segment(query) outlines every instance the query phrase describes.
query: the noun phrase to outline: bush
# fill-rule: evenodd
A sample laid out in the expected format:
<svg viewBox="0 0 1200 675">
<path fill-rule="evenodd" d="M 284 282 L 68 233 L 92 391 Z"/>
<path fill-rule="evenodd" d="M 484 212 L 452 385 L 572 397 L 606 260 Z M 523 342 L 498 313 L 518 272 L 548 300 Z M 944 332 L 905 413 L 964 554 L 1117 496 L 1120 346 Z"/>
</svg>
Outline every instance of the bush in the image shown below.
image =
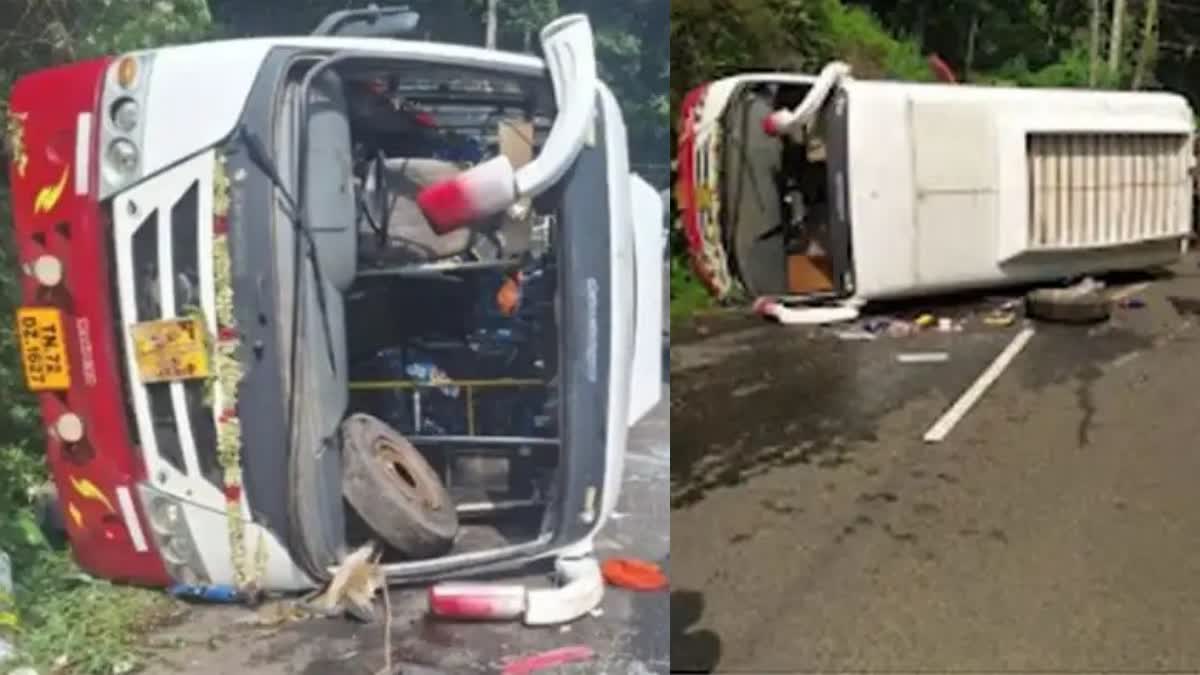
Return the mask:
<svg viewBox="0 0 1200 675">
<path fill-rule="evenodd" d="M 822 10 L 830 41 L 828 58 L 844 60 L 852 66 L 856 76 L 864 78 L 881 78 L 922 81 L 931 79 L 931 73 L 918 45 L 911 40 L 898 39 L 889 34 L 877 17 L 868 10 L 843 4 L 842 0 L 823 0 Z"/>
<path fill-rule="evenodd" d="M 80 674 L 126 672 L 137 660 L 132 646 L 139 635 L 137 628 L 164 602 L 161 594 L 115 587 L 103 582 L 79 581 L 80 575 L 65 553 L 54 549 L 43 535 L 29 494 L 47 479 L 40 417 L 35 401 L 25 390 L 12 318 L 19 303 L 19 275 L 12 225 L 4 138 L 0 137 L 0 388 L 6 404 L 0 411 L 0 548 L 12 557 L 16 604 L 21 624 L 18 643 L 27 661 L 42 667 L 65 655 L 73 672 Z M 13 20 L 0 33 L 0 130 L 6 126 L 8 92 L 19 74 L 69 61 L 195 39 L 206 36 L 211 24 L 206 0 L 127 0 L 119 1 L 67 0 L 38 3 L 37 11 L 28 11 L 30 3 L 24 0 L 0 0 L 0 16 Z"/>
</svg>

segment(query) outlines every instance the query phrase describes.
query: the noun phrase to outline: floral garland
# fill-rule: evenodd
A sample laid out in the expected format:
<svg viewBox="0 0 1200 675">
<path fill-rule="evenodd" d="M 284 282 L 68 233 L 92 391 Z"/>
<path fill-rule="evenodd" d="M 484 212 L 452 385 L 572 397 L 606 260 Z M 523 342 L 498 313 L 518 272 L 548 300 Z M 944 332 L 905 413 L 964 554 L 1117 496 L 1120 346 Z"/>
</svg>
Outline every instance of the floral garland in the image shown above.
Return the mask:
<svg viewBox="0 0 1200 675">
<path fill-rule="evenodd" d="M 206 392 L 206 403 L 211 406 L 222 406 L 217 421 L 217 446 L 218 462 L 222 469 L 228 533 L 236 587 L 248 595 L 257 595 L 259 580 L 266 570 L 266 547 L 261 533 L 258 539 L 253 574 L 247 569 L 245 521 L 242 510 L 241 428 L 237 410 L 238 388 L 245 372 L 237 354 L 240 341 L 234 309 L 232 266 L 228 237 L 228 219 L 230 182 L 225 169 L 225 158 L 218 155 L 214 173 L 214 214 L 213 263 L 217 333 L 213 355 L 214 375 Z"/>
<path fill-rule="evenodd" d="M 719 126 L 715 126 L 710 137 L 710 142 L 705 151 L 710 172 L 710 176 L 703 186 L 704 194 L 699 201 L 698 210 L 703 211 L 707 217 L 703 219 L 702 236 L 705 243 L 702 254 L 708 269 L 712 271 L 714 284 L 716 285 L 723 300 L 740 295 L 743 290 L 741 282 L 730 273 L 729 252 L 725 249 L 721 215 L 721 205 L 718 191 L 711 186 L 718 186 L 723 178 L 719 159 L 722 153 L 724 140 L 722 131 Z"/>
</svg>

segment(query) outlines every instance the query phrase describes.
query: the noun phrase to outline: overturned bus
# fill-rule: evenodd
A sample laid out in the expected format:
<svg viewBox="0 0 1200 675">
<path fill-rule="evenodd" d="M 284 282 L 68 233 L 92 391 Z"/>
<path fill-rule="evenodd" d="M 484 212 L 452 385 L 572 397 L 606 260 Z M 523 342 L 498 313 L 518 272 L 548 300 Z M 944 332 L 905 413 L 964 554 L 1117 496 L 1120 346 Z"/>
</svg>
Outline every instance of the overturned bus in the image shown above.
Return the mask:
<svg viewBox="0 0 1200 675">
<path fill-rule="evenodd" d="M 858 303 L 1168 264 L 1182 257 L 1192 228 L 1194 114 L 1183 97 L 1167 93 L 1032 89 L 855 80 L 845 64 L 831 63 L 817 76 L 772 73 L 746 74 L 710 82 L 687 93 L 681 111 L 676 188 L 679 219 L 696 274 L 712 294 L 723 301 L 744 296 Z"/>
<path fill-rule="evenodd" d="M 558 18 L 541 32 L 544 58 L 403 38 L 420 18 L 406 9 L 373 9 L 332 15 L 312 36 L 255 38 L 167 47 L 56 67 L 26 75 L 12 89 L 9 134 L 15 236 L 23 278 L 18 322 L 23 368 L 48 430 L 46 452 L 74 556 L 93 575 L 148 585 L 222 586 L 245 594 L 320 586 L 352 548 L 380 540 L 383 571 L 392 582 L 424 581 L 512 569 L 539 558 L 557 560 L 559 585 L 513 593 L 511 587 L 452 586 L 431 597 L 445 612 L 512 612 L 532 623 L 554 623 L 583 615 L 600 601 L 604 586 L 591 542 L 619 496 L 627 429 L 659 400 L 661 379 L 662 207 L 656 190 L 630 171 L 626 130 L 617 100 L 597 76 L 591 27 L 582 14 Z"/>
</svg>

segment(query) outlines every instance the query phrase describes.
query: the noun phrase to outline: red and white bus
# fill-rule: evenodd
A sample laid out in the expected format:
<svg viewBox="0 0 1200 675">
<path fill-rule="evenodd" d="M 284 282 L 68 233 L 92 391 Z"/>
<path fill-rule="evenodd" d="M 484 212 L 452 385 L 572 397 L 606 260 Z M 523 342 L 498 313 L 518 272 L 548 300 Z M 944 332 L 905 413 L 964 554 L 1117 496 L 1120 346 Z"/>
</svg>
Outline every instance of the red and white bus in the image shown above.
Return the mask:
<svg viewBox="0 0 1200 675">
<path fill-rule="evenodd" d="M 1194 115 L 1184 97 L 1168 93 L 1036 89 L 856 80 L 844 64 L 832 63 L 818 76 L 772 73 L 743 74 L 707 83 L 689 92 L 681 109 L 677 188 L 680 221 L 697 274 L 716 297 L 757 296 L 835 302 L 850 308 L 863 302 L 1061 278 L 1171 263 L 1183 255 L 1191 227 Z"/>
<path fill-rule="evenodd" d="M 12 197 L 23 294 L 17 319 L 27 384 L 36 392 L 47 431 L 46 451 L 75 557 L 93 575 L 151 585 L 221 585 L 244 591 L 304 589 L 320 584 L 351 549 L 368 540 L 384 540 L 383 568 L 392 582 L 424 581 L 517 567 L 537 558 L 557 558 L 563 584 L 519 594 L 519 609 L 532 624 L 578 617 L 598 603 L 603 587 L 591 542 L 620 493 L 627 428 L 653 407 L 661 392 L 662 205 L 656 190 L 630 172 L 626 131 L 618 101 L 597 75 L 592 33 L 586 16 L 563 16 L 541 31 L 544 58 L 403 38 L 420 17 L 404 9 L 374 9 L 334 14 L 311 36 L 255 38 L 165 47 L 50 68 L 21 77 L 11 93 Z M 486 590 L 455 587 L 437 597 L 461 607 L 456 591 L 487 604 Z"/>
</svg>

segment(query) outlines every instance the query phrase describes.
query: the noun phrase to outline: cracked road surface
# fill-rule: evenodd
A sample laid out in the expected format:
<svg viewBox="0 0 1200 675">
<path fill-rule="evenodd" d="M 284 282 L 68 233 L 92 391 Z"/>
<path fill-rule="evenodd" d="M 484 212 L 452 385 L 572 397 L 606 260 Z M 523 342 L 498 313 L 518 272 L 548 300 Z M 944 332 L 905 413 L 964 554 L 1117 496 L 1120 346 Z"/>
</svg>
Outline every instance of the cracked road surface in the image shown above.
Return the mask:
<svg viewBox="0 0 1200 675">
<path fill-rule="evenodd" d="M 907 338 L 844 342 L 819 329 L 788 328 L 742 319 L 719 319 L 687 338 L 677 329 L 672 350 L 672 666 L 723 671 L 1139 671 L 1200 669 L 1200 489 L 1200 277 L 1193 257 L 1137 295 L 1146 307 L 1117 309 L 1109 324 L 1079 327 L 1039 325 L 1029 345 L 941 444 L 924 444 L 920 438 L 1022 327 L 990 328 L 975 320 L 960 334 L 924 334 Z M 947 350 L 947 363 L 898 364 L 898 352 Z"/>
</svg>

